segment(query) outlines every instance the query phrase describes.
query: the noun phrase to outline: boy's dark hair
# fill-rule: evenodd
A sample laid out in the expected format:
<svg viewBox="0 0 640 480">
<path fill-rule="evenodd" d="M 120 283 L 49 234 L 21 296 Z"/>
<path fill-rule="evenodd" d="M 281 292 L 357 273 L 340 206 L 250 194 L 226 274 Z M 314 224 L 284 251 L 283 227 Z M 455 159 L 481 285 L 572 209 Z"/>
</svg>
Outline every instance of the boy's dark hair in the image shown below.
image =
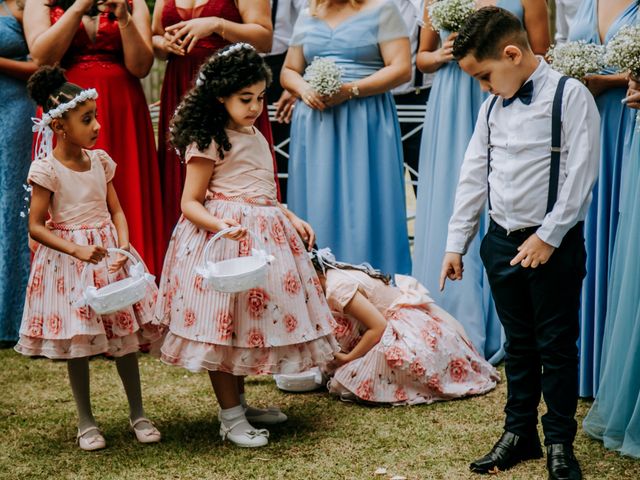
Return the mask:
<svg viewBox="0 0 640 480">
<path fill-rule="evenodd" d="M 29 79 L 27 85 L 28 92 L 30 96 L 37 104 L 43 108 L 44 113 L 56 107 L 61 103 L 65 103 L 76 97 L 83 89 L 78 85 L 68 82 L 64 74 L 64 70 L 57 66 L 42 66 Z"/>
<path fill-rule="evenodd" d="M 471 53 L 479 61 L 491 58 L 499 58 L 503 48 L 510 43 L 525 49 L 530 49 L 526 32 L 519 19 L 514 15 L 503 8 L 491 6 L 482 8 L 472 14 L 466 21 L 461 28 L 453 46 L 453 55 L 458 61 Z"/>
<path fill-rule="evenodd" d="M 183 158 L 188 146 L 195 142 L 199 150 L 204 151 L 210 146 L 212 139 L 216 141 L 219 157 L 224 159 L 224 152 L 232 148 L 225 130 L 229 117 L 224 105 L 217 99 L 226 97 L 244 88 L 264 80 L 268 86 L 271 81 L 271 71 L 257 51 L 249 46 L 232 45 L 222 49 L 210 57 L 202 66 L 198 75 L 196 84 L 185 97 L 176 110 L 170 126 L 170 142 Z M 231 48 L 235 49 L 225 54 Z"/>
</svg>

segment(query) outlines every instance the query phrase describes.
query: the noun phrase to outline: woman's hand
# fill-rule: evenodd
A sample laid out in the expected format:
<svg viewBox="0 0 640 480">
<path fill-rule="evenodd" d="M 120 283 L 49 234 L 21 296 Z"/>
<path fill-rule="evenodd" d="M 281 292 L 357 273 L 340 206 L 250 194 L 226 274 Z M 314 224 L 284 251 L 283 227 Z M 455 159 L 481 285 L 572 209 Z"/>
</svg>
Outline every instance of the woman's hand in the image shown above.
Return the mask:
<svg viewBox="0 0 640 480">
<path fill-rule="evenodd" d="M 317 93 L 309 84 L 300 94 L 300 97 L 305 104 L 314 109 L 322 111 L 326 108 L 324 101 L 322 96 Z"/>
<path fill-rule="evenodd" d="M 447 38 L 441 47 L 434 52 L 436 56 L 437 61 L 442 65 L 448 63 L 454 59 L 453 52 L 453 46 L 454 42 L 458 35 L 458 32 L 452 32 Z"/>
<path fill-rule="evenodd" d="M 327 107 L 333 107 L 339 105 L 344 102 L 351 99 L 352 95 L 351 91 L 352 85 L 350 84 L 342 84 L 339 91 L 329 97 L 323 97 L 323 101 Z"/>
<path fill-rule="evenodd" d="M 233 219 L 229 218 L 225 218 L 217 221 L 218 230 L 215 233 L 227 228 L 234 227 L 239 227 L 238 229 L 224 235 L 223 234 L 223 238 L 225 238 L 237 241 L 244 237 L 248 233 L 245 227 L 241 227 L 240 223 Z"/>
<path fill-rule="evenodd" d="M 179 22 L 166 28 L 166 32 L 173 36 L 173 42 L 177 44 L 188 54 L 192 50 L 200 39 L 208 37 L 220 30 L 220 25 L 223 20 L 217 17 L 201 17 Z"/>
<path fill-rule="evenodd" d="M 629 86 L 626 97 L 624 100 L 627 106 L 634 109 L 640 109 L 640 79 L 637 79 L 631 76 L 629 82 Z"/>
<path fill-rule="evenodd" d="M 124 28 L 131 21 L 130 17 L 131 15 L 128 4 L 125 0 L 107 0 L 102 3 L 98 2 L 98 6 L 100 11 L 108 11 L 114 14 L 118 22 L 119 26 Z"/>
<path fill-rule="evenodd" d="M 92 264 L 96 264 L 104 258 L 107 254 L 107 249 L 101 246 L 95 245 L 90 245 L 84 246 L 78 245 L 74 250 L 72 254 L 74 257 L 82 261 L 87 262 Z"/>
<path fill-rule="evenodd" d="M 174 36 L 167 32 L 165 32 L 164 35 L 153 35 L 153 44 L 156 50 L 160 50 L 161 52 L 167 56 L 170 54 L 181 56 L 185 56 L 185 51 L 178 43 Z"/>
<path fill-rule="evenodd" d="M 603 92 L 607 89 L 607 85 L 604 78 L 603 80 L 603 75 L 593 74 L 595 75 L 589 75 L 584 78 L 583 81 L 594 97 L 597 97 Z"/>
</svg>

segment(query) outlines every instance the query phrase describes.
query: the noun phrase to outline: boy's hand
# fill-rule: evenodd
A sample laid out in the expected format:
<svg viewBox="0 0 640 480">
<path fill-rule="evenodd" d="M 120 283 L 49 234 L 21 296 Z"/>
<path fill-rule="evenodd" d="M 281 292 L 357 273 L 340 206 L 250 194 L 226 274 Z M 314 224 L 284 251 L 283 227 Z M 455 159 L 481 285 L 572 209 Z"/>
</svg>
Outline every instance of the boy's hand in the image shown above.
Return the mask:
<svg viewBox="0 0 640 480">
<path fill-rule="evenodd" d="M 511 260 L 510 265 L 514 266 L 520 263 L 522 267 L 526 268 L 530 267 L 535 268 L 546 263 L 556 248 L 541 240 L 535 232 L 522 244 L 518 248 L 519 253 Z"/>
<path fill-rule="evenodd" d="M 445 283 L 447 278 L 453 281 L 456 280 L 462 280 L 464 267 L 463 268 L 462 255 L 458 253 L 446 252 L 443 261 L 440 279 L 440 291 L 444 290 Z"/>
</svg>

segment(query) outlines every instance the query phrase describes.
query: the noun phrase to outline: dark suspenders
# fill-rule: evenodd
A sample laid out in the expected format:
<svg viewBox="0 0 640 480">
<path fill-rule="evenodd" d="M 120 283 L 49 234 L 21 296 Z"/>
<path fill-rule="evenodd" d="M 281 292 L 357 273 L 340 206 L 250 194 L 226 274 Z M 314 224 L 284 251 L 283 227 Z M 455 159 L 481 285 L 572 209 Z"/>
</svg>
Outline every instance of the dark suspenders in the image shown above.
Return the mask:
<svg viewBox="0 0 640 480">
<path fill-rule="evenodd" d="M 547 215 L 553 208 L 557 199 L 559 182 L 561 151 L 562 113 L 562 104 L 564 88 L 569 76 L 563 76 L 559 81 L 555 94 L 552 107 L 552 131 L 549 186 L 546 211 Z M 487 121 L 488 136 L 487 151 L 487 193 L 489 209 L 491 210 L 491 205 L 489 179 L 492 147 L 491 142 L 491 130 L 489 122 L 490 116 L 495 104 L 499 97 L 495 95 L 490 102 L 486 117 Z"/>
</svg>

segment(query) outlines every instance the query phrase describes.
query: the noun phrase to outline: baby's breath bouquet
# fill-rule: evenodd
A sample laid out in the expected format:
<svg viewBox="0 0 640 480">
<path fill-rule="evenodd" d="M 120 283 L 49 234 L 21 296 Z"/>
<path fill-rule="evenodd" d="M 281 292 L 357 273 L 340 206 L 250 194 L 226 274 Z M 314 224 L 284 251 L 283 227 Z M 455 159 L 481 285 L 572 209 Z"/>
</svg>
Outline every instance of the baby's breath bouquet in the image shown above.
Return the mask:
<svg viewBox="0 0 640 480">
<path fill-rule="evenodd" d="M 304 77 L 315 91 L 322 96 L 331 96 L 339 91 L 342 85 L 342 69 L 331 59 L 319 57 L 315 57 L 313 61 L 308 65 L 305 71 Z"/>
<path fill-rule="evenodd" d="M 565 75 L 581 80 L 587 75 L 596 73 L 600 71 L 604 68 L 604 47 L 582 41 L 573 41 L 551 47 L 548 53 L 552 68 Z"/>
<path fill-rule="evenodd" d="M 637 79 L 640 75 L 640 25 L 628 25 L 623 27 L 607 45 L 604 60 L 607 66 L 614 67 L 623 72 L 628 72 Z M 640 132 L 640 109 L 636 116 L 636 127 Z"/>
<path fill-rule="evenodd" d="M 453 32 L 457 32 L 468 18 L 475 10 L 475 0 L 437 0 L 428 6 L 429 17 L 433 28 L 437 31 L 442 30 Z"/>
<path fill-rule="evenodd" d="M 604 61 L 607 66 L 615 67 L 623 72 L 628 72 L 636 78 L 640 75 L 640 25 L 628 25 L 623 27 L 607 45 L 604 57 Z"/>
</svg>

